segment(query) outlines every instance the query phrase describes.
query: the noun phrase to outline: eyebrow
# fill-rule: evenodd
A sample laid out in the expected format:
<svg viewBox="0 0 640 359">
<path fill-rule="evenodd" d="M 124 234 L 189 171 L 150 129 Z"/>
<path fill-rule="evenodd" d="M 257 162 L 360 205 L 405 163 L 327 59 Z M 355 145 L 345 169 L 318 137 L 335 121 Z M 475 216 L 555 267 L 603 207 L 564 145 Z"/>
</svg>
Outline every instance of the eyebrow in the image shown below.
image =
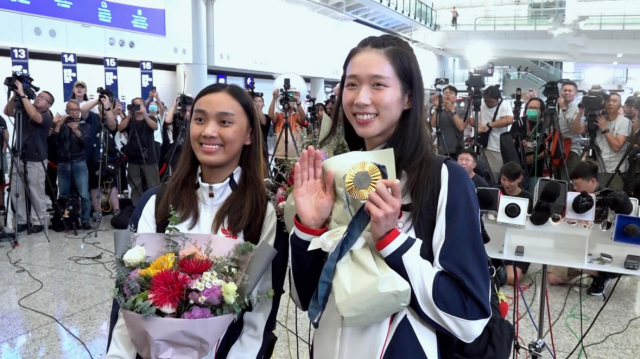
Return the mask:
<svg viewBox="0 0 640 359">
<path fill-rule="evenodd" d="M 217 117 L 234 117 L 235 115 L 235 114 L 230 112 L 224 111 L 218 111 L 213 114 Z M 206 110 L 197 108 L 199 109 L 197 109 L 194 110 L 194 114 L 197 113 L 208 114 L 208 112 Z"/>
<path fill-rule="evenodd" d="M 370 77 L 374 79 L 377 79 L 390 80 L 391 78 L 387 76 L 379 75 L 371 75 Z M 359 76 L 355 74 L 352 74 L 347 76 L 347 79 L 358 78 Z"/>
</svg>

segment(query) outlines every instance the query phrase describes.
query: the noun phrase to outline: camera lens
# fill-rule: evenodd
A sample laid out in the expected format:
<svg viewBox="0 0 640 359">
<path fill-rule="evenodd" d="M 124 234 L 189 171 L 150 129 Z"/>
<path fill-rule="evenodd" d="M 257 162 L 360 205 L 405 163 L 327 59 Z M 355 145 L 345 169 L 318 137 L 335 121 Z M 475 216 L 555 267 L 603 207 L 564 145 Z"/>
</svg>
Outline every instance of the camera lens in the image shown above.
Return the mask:
<svg viewBox="0 0 640 359">
<path fill-rule="evenodd" d="M 509 203 L 505 208 L 505 214 L 510 218 L 515 218 L 519 216 L 521 212 L 520 206 L 514 203 Z"/>
</svg>

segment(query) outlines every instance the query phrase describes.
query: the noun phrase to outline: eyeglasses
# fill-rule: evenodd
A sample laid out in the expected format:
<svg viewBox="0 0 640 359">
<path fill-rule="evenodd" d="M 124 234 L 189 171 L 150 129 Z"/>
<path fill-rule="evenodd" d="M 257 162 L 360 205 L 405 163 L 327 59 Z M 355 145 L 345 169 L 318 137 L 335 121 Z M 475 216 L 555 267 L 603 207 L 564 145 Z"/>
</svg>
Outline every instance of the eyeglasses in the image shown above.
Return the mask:
<svg viewBox="0 0 640 359">
<path fill-rule="evenodd" d="M 66 111 L 71 112 L 78 112 L 81 110 L 79 109 L 68 109 L 67 107 Z"/>
<path fill-rule="evenodd" d="M 39 95 L 35 98 L 38 99 L 40 99 L 45 101 L 50 104 L 52 103 L 46 98 L 46 96 Z"/>
</svg>

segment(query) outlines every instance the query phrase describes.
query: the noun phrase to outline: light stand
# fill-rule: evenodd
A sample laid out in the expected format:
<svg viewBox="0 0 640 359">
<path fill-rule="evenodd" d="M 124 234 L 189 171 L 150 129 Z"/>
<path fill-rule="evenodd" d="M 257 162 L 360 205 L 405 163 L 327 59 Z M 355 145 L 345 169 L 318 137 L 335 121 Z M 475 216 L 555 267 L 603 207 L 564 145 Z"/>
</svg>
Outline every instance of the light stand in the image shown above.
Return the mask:
<svg viewBox="0 0 640 359">
<path fill-rule="evenodd" d="M 105 134 L 105 130 L 106 116 L 104 112 L 104 106 L 100 106 L 101 117 L 101 121 L 99 139 L 99 148 L 98 171 L 98 184 L 99 196 L 102 197 L 102 167 L 105 156 L 104 146 Z M 95 237 L 97 237 L 99 228 L 100 228 L 103 217 L 102 214 L 101 197 L 100 200 L 100 210 L 94 210 L 94 221 L 97 222 L 96 228 Z"/>
</svg>

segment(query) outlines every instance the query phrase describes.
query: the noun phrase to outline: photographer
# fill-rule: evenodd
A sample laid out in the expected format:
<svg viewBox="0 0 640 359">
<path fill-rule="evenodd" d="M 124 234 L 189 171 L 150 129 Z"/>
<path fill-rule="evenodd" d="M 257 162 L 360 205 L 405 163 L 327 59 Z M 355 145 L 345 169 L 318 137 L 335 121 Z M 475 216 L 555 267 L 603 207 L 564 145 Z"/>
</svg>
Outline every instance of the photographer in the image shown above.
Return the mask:
<svg viewBox="0 0 640 359">
<path fill-rule="evenodd" d="M 158 127 L 157 119 L 146 115 L 144 104 L 144 100 L 140 98 L 135 98 L 132 102 L 132 108 L 127 117 L 122 121 L 118 127 L 119 132 L 126 132 L 128 136 L 128 142 L 125 151 L 129 163 L 127 180 L 132 190 L 131 197 L 134 207 L 144 192 L 149 189 L 158 186 L 160 182 L 158 173 L 157 156 L 155 152 L 154 132 Z"/>
<path fill-rule="evenodd" d="M 571 148 L 565 148 L 565 151 L 570 151 L 566 162 L 569 173 L 576 164 L 580 162 L 580 156 L 582 149 L 580 135 L 573 133 L 572 129 L 574 121 L 579 111 L 578 104 L 575 100 L 577 93 L 577 83 L 569 81 L 562 84 L 561 91 L 561 95 L 558 99 L 557 103 L 560 110 L 558 114 L 558 120 L 561 133 L 564 139 L 571 139 Z M 564 166 L 553 168 L 557 177 L 568 182 L 567 173 L 563 170 Z"/>
<path fill-rule="evenodd" d="M 43 165 L 47 160 L 48 150 L 47 139 L 52 123 L 52 116 L 49 110 L 54 103 L 54 97 L 46 90 L 37 95 L 33 104 L 25 94 L 22 83 L 16 79 L 13 99 L 9 100 L 4 109 L 4 114 L 16 118 L 15 101 L 19 101 L 24 108 L 21 124 L 22 125 L 21 148 L 12 148 L 13 154 L 19 157 L 22 163 L 16 163 L 20 173 L 20 178 L 15 165 L 11 177 L 11 183 L 15 184 L 24 179 L 19 188 L 18 198 L 22 200 L 26 197 L 24 189 L 28 185 L 29 196 L 32 206 L 32 213 L 27 214 L 25 203 L 15 203 L 16 196 L 12 195 L 12 205 L 18 209 L 17 217 L 18 225 L 16 232 L 27 230 L 27 215 L 31 215 L 32 233 L 39 233 L 45 228 L 37 219 L 44 220 L 46 215 L 45 170 Z"/>
<path fill-rule="evenodd" d="M 166 112 L 166 108 L 161 100 L 159 95 L 155 87 L 149 92 L 149 98 L 145 102 L 146 108 L 148 109 L 148 113 L 150 117 L 156 117 L 158 124 L 158 129 L 154 133 L 155 148 L 158 159 L 158 166 L 162 166 L 161 165 L 163 161 L 160 155 L 163 142 L 163 128 L 164 120 Z"/>
<path fill-rule="evenodd" d="M 175 167 L 180 156 L 186 135 L 189 127 L 193 98 L 188 95 L 178 95 L 175 99 L 171 109 L 166 114 L 164 122 L 164 131 L 171 145 L 165 148 L 160 155 L 165 163 L 172 169 Z M 182 131 L 181 138 L 178 138 L 180 135 Z"/>
<path fill-rule="evenodd" d="M 638 111 L 635 106 L 637 101 L 637 97 L 629 96 L 625 101 L 625 103 L 623 107 L 624 116 L 628 118 L 630 120 L 635 124 L 638 119 Z"/>
<path fill-rule="evenodd" d="M 290 133 L 288 137 L 288 143 L 285 144 L 285 137 L 284 133 L 276 144 L 275 150 L 275 164 L 277 173 L 276 182 L 281 183 L 285 182 L 281 176 L 287 176 L 289 173 L 284 173 L 287 167 L 287 160 L 298 160 L 298 155 L 296 152 L 296 145 L 299 152 L 302 152 L 302 135 L 301 128 L 305 122 L 305 113 L 301 103 L 299 101 L 299 93 L 293 97 L 288 99 L 288 109 L 286 109 L 289 123 L 294 138 L 292 138 Z M 269 108 L 269 116 L 273 121 L 277 141 L 280 134 L 283 128 L 285 118 L 284 113 L 275 111 L 275 107 L 280 95 L 280 90 L 276 88 L 273 92 L 273 98 Z M 297 108 L 297 112 L 293 111 Z M 285 146 L 287 148 L 285 154 Z"/>
<path fill-rule="evenodd" d="M 81 220 L 83 229 L 91 229 L 90 221 L 91 201 L 89 194 L 89 190 L 88 169 L 86 161 L 86 153 L 85 148 L 90 142 L 90 127 L 88 123 L 82 120 L 80 110 L 80 103 L 75 100 L 68 100 L 66 107 L 67 116 L 59 120 L 55 127 L 52 137 L 54 141 L 58 146 L 58 152 L 57 156 L 58 160 L 58 172 L 59 196 L 69 198 L 71 182 L 73 183 L 81 198 L 82 213 Z"/>
<path fill-rule="evenodd" d="M 467 125 L 461 117 L 456 112 L 456 102 L 458 90 L 454 86 L 450 85 L 443 89 L 443 97 L 442 111 L 438 117 L 437 108 L 439 105 L 439 96 L 435 94 L 432 98 L 433 106 L 431 111 L 430 124 L 433 129 L 440 130 L 442 135 L 437 137 L 438 143 L 438 151 L 440 154 L 447 155 L 456 161 L 458 153 L 464 148 L 463 139 L 463 132 Z"/>
<path fill-rule="evenodd" d="M 111 202 L 114 214 L 119 213 L 119 200 L 117 195 L 117 191 L 114 187 L 115 181 L 113 178 L 113 174 L 107 171 L 107 165 L 115 163 L 117 156 L 117 148 L 114 135 L 117 128 L 117 121 L 113 109 L 113 93 L 99 89 L 98 99 L 88 101 L 81 106 L 81 111 L 82 117 L 89 125 L 90 140 L 86 150 L 87 165 L 89 173 L 89 183 L 90 193 L 92 200 L 92 205 L 94 213 L 102 213 L 101 203 L 102 197 L 102 192 L 101 187 L 106 185 L 109 190 L 109 198 Z M 105 130 L 103 135 L 102 130 L 103 119 L 100 117 L 104 115 L 104 120 Z M 101 143 L 101 138 L 105 142 Z M 102 150 L 102 158 L 100 154 Z M 102 159 L 102 166 L 100 164 Z"/>
<path fill-rule="evenodd" d="M 260 121 L 261 130 L 264 147 L 264 152 L 265 160 L 269 159 L 268 158 L 268 137 L 269 131 L 272 121 L 272 119 L 267 115 L 263 113 L 264 105 L 264 101 L 263 96 L 252 95 L 255 107 L 259 117 Z"/>
<path fill-rule="evenodd" d="M 632 127 L 631 122 L 626 118 L 618 113 L 622 107 L 619 93 L 612 93 L 605 102 L 604 116 L 599 114 L 596 118 L 597 132 L 595 143 L 600 149 L 601 157 L 605 167 L 599 176 L 599 181 L 605 183 L 614 175 L 614 171 L 619 162 L 623 159 L 627 144 L 627 140 L 630 134 Z M 577 134 L 583 134 L 587 132 L 587 125 L 580 120 L 584 114 L 584 108 L 580 108 L 573 124 L 573 132 Z M 610 188 L 615 189 L 622 190 L 624 185 L 621 176 L 615 176 L 609 186 Z M 628 164 L 625 160 L 620 168 L 620 173 L 625 174 Z"/>
<path fill-rule="evenodd" d="M 557 285 L 566 283 L 581 275 L 583 273 L 592 276 L 593 280 L 588 290 L 588 293 L 595 296 L 602 296 L 611 280 L 612 276 L 608 273 L 586 270 L 556 266 L 548 266 L 547 282 L 551 285 Z M 570 173 L 571 182 L 576 192 L 585 192 L 592 194 L 605 189 L 598 181 L 599 174 L 598 168 L 598 164 L 590 160 L 578 162 Z"/>
<path fill-rule="evenodd" d="M 499 171 L 503 164 L 500 146 L 500 135 L 505 132 L 509 131 L 509 126 L 514 122 L 513 111 L 509 102 L 502 99 L 500 90 L 498 85 L 493 85 L 486 88 L 483 94 L 483 101 L 481 106 L 480 121 L 478 128 L 478 132 L 490 132 L 488 143 L 485 153 L 488 164 L 496 177 L 499 177 Z M 472 117 L 469 122 L 472 127 L 475 121 Z"/>
</svg>

